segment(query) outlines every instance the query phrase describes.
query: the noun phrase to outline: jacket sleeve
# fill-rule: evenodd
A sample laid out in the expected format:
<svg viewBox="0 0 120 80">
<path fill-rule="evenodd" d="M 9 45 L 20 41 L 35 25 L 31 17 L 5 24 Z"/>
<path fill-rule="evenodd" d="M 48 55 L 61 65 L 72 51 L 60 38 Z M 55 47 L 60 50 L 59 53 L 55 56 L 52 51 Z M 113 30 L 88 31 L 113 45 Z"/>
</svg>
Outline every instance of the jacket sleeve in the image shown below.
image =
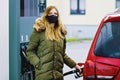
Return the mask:
<svg viewBox="0 0 120 80">
<path fill-rule="evenodd" d="M 31 35 L 30 38 L 30 39 L 26 52 L 27 53 L 27 57 L 30 61 L 30 63 L 34 65 L 34 66 L 39 63 L 39 57 L 36 55 L 39 42 L 39 36 L 38 32 L 37 32 L 34 30 Z"/>
<path fill-rule="evenodd" d="M 65 52 L 66 46 L 66 38 L 64 41 L 64 53 L 63 57 L 64 59 L 64 63 L 71 68 L 75 67 L 76 63 L 76 62 L 69 57 Z"/>
</svg>

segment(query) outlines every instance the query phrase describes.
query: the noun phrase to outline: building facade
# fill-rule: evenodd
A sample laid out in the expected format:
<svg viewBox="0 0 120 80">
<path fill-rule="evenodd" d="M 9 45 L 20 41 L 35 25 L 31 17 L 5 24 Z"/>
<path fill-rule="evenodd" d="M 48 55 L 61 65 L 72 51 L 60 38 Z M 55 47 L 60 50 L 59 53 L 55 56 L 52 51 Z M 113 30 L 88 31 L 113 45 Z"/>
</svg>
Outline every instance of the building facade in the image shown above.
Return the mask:
<svg viewBox="0 0 120 80">
<path fill-rule="evenodd" d="M 109 13 L 114 11 L 118 6 L 119 8 L 119 5 L 118 5 L 120 1 L 118 0 L 64 0 L 66 1 L 62 0 L 47 0 L 46 3 L 47 1 L 47 6 L 52 5 L 54 5 L 58 7 L 62 20 L 62 21 L 66 26 L 68 30 L 68 35 L 66 36 L 70 37 L 74 37 L 87 38 L 93 38 L 95 33 L 97 29 L 97 27 L 103 16 Z"/>
</svg>

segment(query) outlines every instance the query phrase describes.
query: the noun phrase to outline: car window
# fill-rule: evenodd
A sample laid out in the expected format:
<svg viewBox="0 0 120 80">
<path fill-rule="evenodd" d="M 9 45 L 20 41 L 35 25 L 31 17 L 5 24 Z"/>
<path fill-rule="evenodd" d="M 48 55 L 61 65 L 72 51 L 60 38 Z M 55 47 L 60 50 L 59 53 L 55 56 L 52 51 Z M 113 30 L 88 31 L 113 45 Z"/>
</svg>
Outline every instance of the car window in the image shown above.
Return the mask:
<svg viewBox="0 0 120 80">
<path fill-rule="evenodd" d="M 105 23 L 104 23 L 102 28 L 98 37 L 94 51 L 94 54 L 98 56 L 111 57 L 116 58 L 120 58 L 120 22 L 107 22 Z"/>
</svg>

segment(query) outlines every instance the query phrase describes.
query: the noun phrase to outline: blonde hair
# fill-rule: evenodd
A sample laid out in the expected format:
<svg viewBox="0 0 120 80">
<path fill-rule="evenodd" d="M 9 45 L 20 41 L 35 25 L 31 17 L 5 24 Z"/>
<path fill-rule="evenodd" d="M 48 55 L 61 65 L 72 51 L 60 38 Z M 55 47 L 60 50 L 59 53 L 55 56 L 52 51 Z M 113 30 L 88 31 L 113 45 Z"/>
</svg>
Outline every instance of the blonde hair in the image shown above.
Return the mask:
<svg viewBox="0 0 120 80">
<path fill-rule="evenodd" d="M 56 41 L 59 41 L 64 38 L 63 34 L 66 34 L 67 32 L 64 26 L 62 25 L 62 22 L 60 21 L 60 16 L 59 15 L 58 9 L 55 6 L 48 6 L 45 11 L 43 16 L 42 16 L 42 20 L 46 29 L 45 34 L 46 37 L 47 37 L 47 39 L 50 39 L 50 40 L 56 40 Z M 57 15 L 58 15 L 58 24 L 56 28 L 54 28 L 54 25 L 49 23 L 46 19 L 46 17 L 52 9 L 55 9 L 57 11 Z M 64 33 L 62 34 L 62 33 Z"/>
</svg>

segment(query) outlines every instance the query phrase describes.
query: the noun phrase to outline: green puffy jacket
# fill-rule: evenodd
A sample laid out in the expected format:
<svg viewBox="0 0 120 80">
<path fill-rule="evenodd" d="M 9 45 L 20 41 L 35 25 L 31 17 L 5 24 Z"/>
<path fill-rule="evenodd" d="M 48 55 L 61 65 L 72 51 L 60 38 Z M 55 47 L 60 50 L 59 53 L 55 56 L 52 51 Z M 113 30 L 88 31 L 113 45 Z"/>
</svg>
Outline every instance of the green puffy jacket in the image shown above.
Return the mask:
<svg viewBox="0 0 120 80">
<path fill-rule="evenodd" d="M 53 41 L 46 39 L 45 34 L 45 30 L 43 30 L 39 32 L 34 29 L 31 35 L 29 43 L 27 50 L 27 56 L 30 61 L 30 63 L 34 65 L 35 69 L 35 80 L 63 80 L 63 67 L 64 63 L 67 65 L 71 68 L 75 67 L 76 63 L 70 58 L 65 54 L 66 42 L 66 40 L 65 39 L 60 41 L 60 42 L 53 40 Z"/>
</svg>

